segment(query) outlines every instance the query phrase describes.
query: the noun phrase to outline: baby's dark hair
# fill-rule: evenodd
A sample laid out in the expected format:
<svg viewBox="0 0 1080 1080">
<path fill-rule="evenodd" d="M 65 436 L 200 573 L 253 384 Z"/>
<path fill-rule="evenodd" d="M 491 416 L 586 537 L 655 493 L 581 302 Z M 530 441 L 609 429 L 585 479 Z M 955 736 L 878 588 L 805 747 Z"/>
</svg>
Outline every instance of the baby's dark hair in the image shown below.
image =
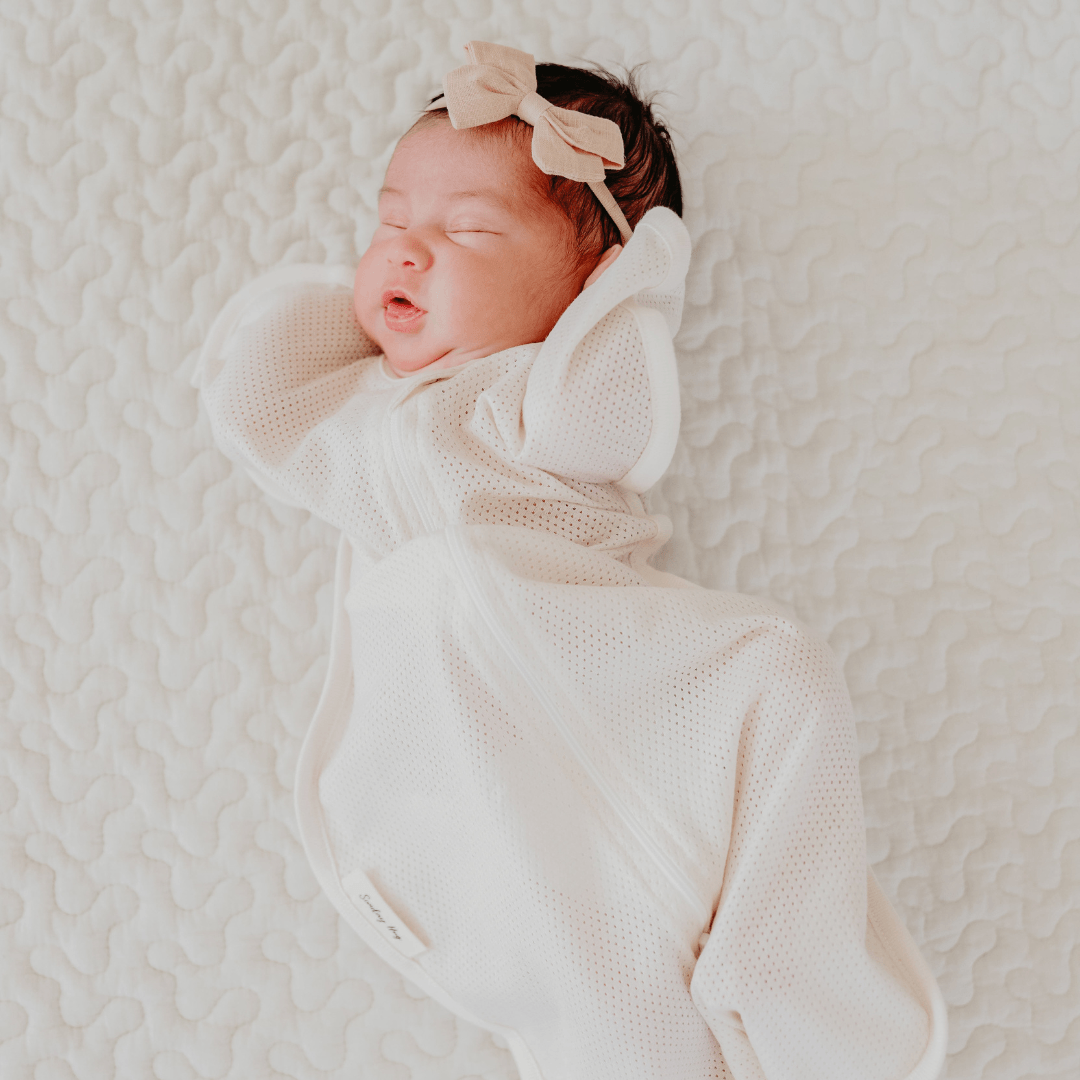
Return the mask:
<svg viewBox="0 0 1080 1080">
<path fill-rule="evenodd" d="M 624 141 L 625 167 L 607 172 L 607 186 L 633 229 L 648 210 L 663 205 L 681 216 L 683 196 L 669 128 L 653 114 L 651 97 L 643 98 L 636 79 L 637 69 L 627 72 L 625 80 L 600 68 L 591 70 L 548 63 L 536 64 L 537 93 L 554 105 L 611 119 L 619 126 Z M 597 256 L 609 247 L 622 242 L 617 226 L 586 183 L 540 173 L 540 182 L 548 184 L 550 199 L 562 208 L 575 228 L 577 253 L 583 259 Z M 529 146 L 533 127 L 513 116 L 506 121 L 486 126 L 499 129 L 508 124 L 514 138 Z M 435 110 L 422 116 L 417 125 L 423 126 L 427 117 L 444 118 L 446 110 Z M 431 100 L 431 105 L 441 100 L 442 94 Z"/>
</svg>

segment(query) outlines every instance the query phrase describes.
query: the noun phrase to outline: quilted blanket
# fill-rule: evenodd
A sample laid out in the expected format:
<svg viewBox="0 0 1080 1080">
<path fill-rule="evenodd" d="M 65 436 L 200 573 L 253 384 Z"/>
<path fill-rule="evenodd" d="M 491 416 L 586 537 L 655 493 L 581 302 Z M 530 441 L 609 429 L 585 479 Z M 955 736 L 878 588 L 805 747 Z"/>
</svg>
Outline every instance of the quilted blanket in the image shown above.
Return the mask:
<svg viewBox="0 0 1080 1080">
<path fill-rule="evenodd" d="M 635 66 L 676 135 L 694 251 L 679 350 L 683 423 L 674 461 L 646 501 L 674 521 L 674 536 L 653 564 L 707 586 L 770 598 L 824 636 L 841 662 L 855 705 L 870 856 L 878 880 L 934 971 L 950 1010 L 949 1080 L 1075 1079 L 1080 1072 L 1080 175 L 1080 8 L 1065 0 L 165 0 L 0 0 L 0 496 L 0 1078 L 513 1080 L 509 1051 L 414 990 L 353 935 L 318 889 L 300 848 L 291 797 L 297 753 L 326 671 L 336 536 L 331 528 L 270 499 L 216 450 L 188 378 L 208 326 L 231 293 L 272 266 L 353 263 L 373 230 L 376 193 L 394 144 L 472 38 L 502 42 L 558 62 Z"/>
</svg>

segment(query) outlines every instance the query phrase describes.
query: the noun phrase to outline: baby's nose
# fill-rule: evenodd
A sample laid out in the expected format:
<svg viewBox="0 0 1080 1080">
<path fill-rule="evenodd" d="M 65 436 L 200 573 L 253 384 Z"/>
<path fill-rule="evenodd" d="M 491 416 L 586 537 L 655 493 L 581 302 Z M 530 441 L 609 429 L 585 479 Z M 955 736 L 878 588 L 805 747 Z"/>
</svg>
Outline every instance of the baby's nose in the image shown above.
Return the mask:
<svg viewBox="0 0 1080 1080">
<path fill-rule="evenodd" d="M 430 248 L 414 230 L 406 229 L 397 237 L 388 254 L 389 260 L 395 265 L 419 271 L 428 270 L 432 261 L 432 254 Z"/>
</svg>

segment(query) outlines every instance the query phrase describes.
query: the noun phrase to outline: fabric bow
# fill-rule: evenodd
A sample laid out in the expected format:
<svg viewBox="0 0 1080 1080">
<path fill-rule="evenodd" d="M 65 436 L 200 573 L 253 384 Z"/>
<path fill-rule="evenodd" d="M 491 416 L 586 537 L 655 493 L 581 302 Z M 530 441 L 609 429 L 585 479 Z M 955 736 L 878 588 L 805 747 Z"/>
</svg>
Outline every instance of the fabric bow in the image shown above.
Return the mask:
<svg viewBox="0 0 1080 1080">
<path fill-rule="evenodd" d="M 619 125 L 606 118 L 555 106 L 538 94 L 534 56 L 516 49 L 482 41 L 470 41 L 465 48 L 471 62 L 448 73 L 444 79 L 444 101 L 453 127 L 460 130 L 491 123 L 516 115 L 533 127 L 532 159 L 542 172 L 588 183 L 618 225 L 624 242 L 633 234 L 623 214 L 604 183 L 606 170 L 624 167 L 624 145 Z M 428 109 L 443 108 L 443 104 L 433 103 Z"/>
</svg>

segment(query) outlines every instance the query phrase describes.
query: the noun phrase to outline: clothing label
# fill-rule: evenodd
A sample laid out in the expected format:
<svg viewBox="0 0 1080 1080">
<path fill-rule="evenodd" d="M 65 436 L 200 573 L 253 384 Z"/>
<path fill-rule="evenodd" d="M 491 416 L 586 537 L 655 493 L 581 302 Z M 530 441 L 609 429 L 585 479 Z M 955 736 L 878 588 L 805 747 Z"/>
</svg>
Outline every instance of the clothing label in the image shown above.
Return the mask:
<svg viewBox="0 0 1080 1080">
<path fill-rule="evenodd" d="M 409 930 L 386 902 L 363 871 L 355 870 L 342 880 L 342 885 L 349 899 L 371 925 L 399 951 L 410 958 L 427 950 L 427 946 Z"/>
</svg>

